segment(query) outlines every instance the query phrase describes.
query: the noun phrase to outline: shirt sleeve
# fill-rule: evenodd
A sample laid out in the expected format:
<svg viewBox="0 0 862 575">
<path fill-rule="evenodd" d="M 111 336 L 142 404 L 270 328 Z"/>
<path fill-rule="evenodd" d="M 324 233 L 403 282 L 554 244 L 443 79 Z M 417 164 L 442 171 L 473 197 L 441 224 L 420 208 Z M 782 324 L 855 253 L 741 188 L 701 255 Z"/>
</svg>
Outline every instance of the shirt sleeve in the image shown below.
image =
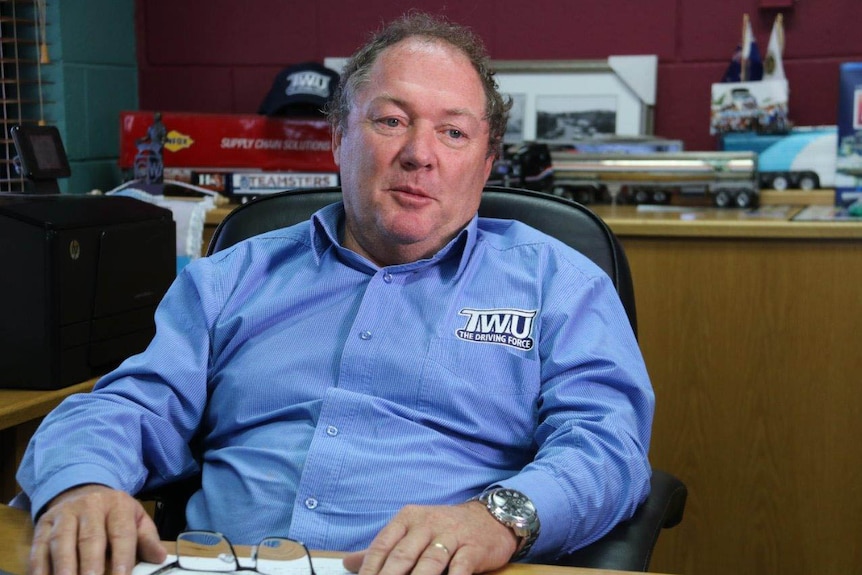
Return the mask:
<svg viewBox="0 0 862 575">
<path fill-rule="evenodd" d="M 157 333 L 145 351 L 129 358 L 115 370 L 101 378 L 92 392 L 70 396 L 46 417 L 31 440 L 16 477 L 31 503 L 31 512 L 35 518 L 52 498 L 69 488 L 86 483 L 98 483 L 132 493 L 193 473 L 198 466 L 188 446 L 200 422 L 207 397 L 206 381 L 209 358 L 208 315 L 202 304 L 203 297 L 188 271 L 189 265 L 171 286 L 155 313 Z"/>
<path fill-rule="evenodd" d="M 500 484 L 526 493 L 536 505 L 541 523 L 540 536 L 530 552 L 530 557 L 557 556 L 571 552 L 600 538 L 620 521 L 629 518 L 648 494 L 651 468 L 647 457 L 654 409 L 654 395 L 642 356 L 627 316 L 610 279 L 602 274 L 583 282 L 556 273 L 557 278 L 547 294 L 541 332 L 542 390 L 538 401 L 537 456 L 518 474 Z"/>
</svg>

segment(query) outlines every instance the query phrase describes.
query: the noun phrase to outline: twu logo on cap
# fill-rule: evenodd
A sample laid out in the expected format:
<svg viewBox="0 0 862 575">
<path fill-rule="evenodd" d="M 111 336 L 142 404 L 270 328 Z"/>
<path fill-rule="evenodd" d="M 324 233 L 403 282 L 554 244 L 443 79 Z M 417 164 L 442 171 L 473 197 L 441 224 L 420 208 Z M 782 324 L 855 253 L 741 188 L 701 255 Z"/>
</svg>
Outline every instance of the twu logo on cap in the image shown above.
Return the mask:
<svg viewBox="0 0 862 575">
<path fill-rule="evenodd" d="M 330 86 L 331 77 L 314 71 L 302 71 L 290 74 L 287 78 L 288 85 L 285 90 L 285 95 L 304 94 L 311 94 L 319 96 L 323 98 L 329 98 Z"/>
</svg>

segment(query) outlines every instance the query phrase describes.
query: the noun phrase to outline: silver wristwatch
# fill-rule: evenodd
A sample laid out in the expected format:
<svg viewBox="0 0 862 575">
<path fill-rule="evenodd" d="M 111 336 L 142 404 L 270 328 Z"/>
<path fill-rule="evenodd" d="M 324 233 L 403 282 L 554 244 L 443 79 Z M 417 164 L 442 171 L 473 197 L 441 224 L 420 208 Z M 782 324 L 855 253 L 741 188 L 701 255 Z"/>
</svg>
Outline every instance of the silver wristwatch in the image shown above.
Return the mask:
<svg viewBox="0 0 862 575">
<path fill-rule="evenodd" d="M 512 530 L 519 542 L 515 552 L 510 560 L 515 561 L 522 559 L 526 556 L 539 534 L 540 530 L 540 522 L 534 505 L 530 499 L 520 492 L 512 489 L 498 487 L 485 490 L 478 498 L 495 519 Z"/>
</svg>

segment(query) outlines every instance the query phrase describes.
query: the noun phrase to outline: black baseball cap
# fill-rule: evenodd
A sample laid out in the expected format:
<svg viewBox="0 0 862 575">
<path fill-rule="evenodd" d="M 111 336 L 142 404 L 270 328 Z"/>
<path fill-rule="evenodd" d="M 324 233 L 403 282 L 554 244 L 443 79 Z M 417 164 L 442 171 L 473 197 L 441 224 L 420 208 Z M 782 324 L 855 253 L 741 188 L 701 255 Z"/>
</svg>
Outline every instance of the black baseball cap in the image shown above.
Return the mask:
<svg viewBox="0 0 862 575">
<path fill-rule="evenodd" d="M 287 67 L 276 75 L 272 87 L 260 106 L 258 113 L 269 116 L 322 116 L 324 107 L 336 90 L 339 80 L 339 74 L 333 70 L 315 62 L 306 62 Z"/>
</svg>

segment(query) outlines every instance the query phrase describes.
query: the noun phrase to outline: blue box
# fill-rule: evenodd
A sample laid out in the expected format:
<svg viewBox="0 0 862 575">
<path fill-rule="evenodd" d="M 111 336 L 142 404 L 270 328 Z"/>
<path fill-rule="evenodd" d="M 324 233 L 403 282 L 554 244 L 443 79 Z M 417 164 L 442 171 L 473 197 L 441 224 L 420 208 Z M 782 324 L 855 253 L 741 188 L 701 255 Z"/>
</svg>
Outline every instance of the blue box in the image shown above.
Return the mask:
<svg viewBox="0 0 862 575">
<path fill-rule="evenodd" d="M 838 130 L 838 148 L 836 166 L 836 205 L 847 206 L 855 201 L 862 201 L 862 62 L 841 64 L 839 75 Z"/>
</svg>

